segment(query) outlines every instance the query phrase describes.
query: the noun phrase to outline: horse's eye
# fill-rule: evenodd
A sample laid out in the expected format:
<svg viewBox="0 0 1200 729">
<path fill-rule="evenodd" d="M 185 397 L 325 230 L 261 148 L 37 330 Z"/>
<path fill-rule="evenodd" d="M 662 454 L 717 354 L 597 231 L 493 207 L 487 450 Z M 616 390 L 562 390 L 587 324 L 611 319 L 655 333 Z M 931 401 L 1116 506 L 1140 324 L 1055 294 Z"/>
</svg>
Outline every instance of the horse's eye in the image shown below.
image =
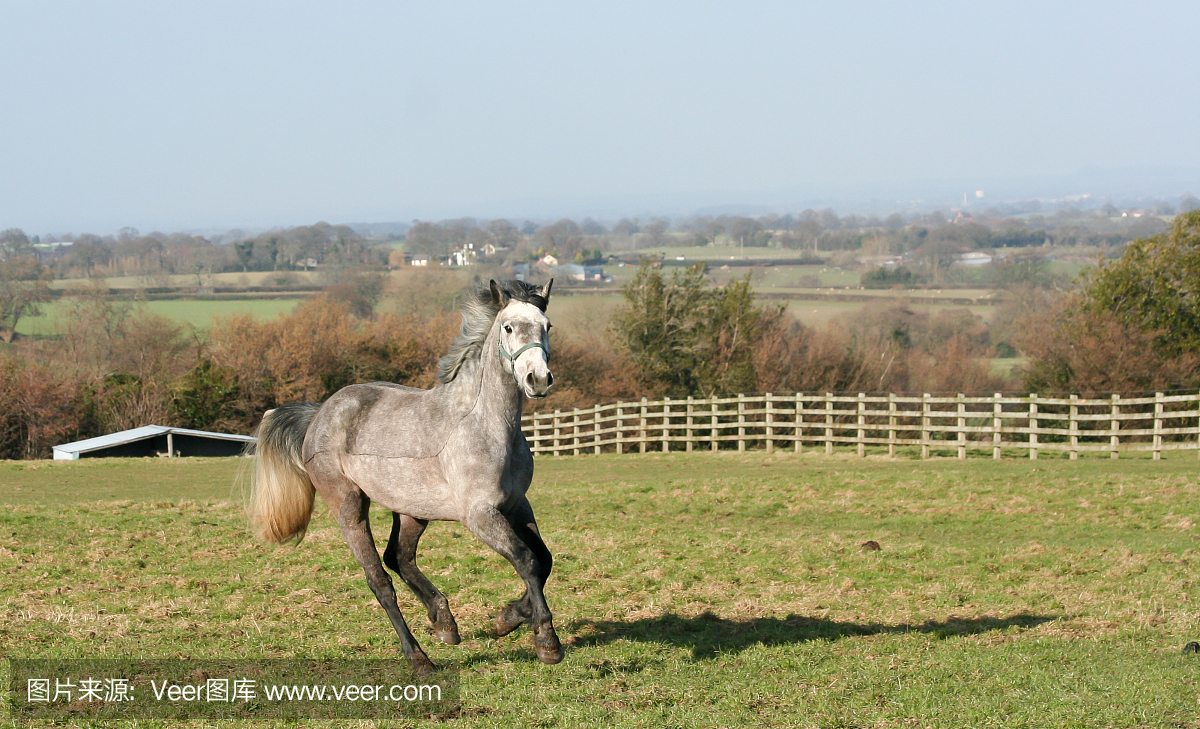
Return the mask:
<svg viewBox="0 0 1200 729">
<path fill-rule="evenodd" d="M 548 322 L 546 326 L 546 330 L 549 331 L 552 327 L 553 326 L 552 324 Z"/>
<path fill-rule="evenodd" d="M 508 324 L 504 324 L 504 328 L 506 332 L 511 334 L 513 331 L 512 326 Z"/>
</svg>

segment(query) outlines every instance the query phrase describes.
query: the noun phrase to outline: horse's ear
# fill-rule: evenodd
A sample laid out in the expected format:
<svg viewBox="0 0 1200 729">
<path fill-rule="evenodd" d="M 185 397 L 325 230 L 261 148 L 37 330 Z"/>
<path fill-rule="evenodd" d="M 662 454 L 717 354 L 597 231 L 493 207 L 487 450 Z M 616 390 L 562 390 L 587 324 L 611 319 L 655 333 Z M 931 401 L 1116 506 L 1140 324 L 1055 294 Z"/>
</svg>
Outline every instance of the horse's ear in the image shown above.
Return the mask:
<svg viewBox="0 0 1200 729">
<path fill-rule="evenodd" d="M 492 303 L 497 307 L 502 309 L 508 304 L 510 298 L 508 294 L 502 290 L 493 278 L 489 283 L 492 299 Z"/>
<path fill-rule="evenodd" d="M 544 298 L 549 299 L 554 279 L 552 277 L 541 289 L 538 293 Z"/>
</svg>

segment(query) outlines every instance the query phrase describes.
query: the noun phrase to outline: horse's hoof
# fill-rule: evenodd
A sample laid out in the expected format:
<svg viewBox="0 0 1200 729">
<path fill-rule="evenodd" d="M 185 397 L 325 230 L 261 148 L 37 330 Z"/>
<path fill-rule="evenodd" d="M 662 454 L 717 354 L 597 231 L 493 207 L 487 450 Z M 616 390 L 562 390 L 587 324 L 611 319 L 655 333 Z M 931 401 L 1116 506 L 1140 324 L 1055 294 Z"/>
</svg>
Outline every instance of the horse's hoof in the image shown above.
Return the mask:
<svg viewBox="0 0 1200 729">
<path fill-rule="evenodd" d="M 1194 641 L 1187 643 L 1182 651 L 1183 655 L 1187 655 L 1193 653 L 1200 653 L 1200 643 Z"/>
<path fill-rule="evenodd" d="M 448 645 L 457 645 L 462 641 L 457 630 L 439 630 L 436 634 L 439 640 Z"/>
<path fill-rule="evenodd" d="M 527 620 L 509 605 L 496 617 L 493 623 L 493 629 L 497 637 L 502 637 L 509 634 Z"/>
<path fill-rule="evenodd" d="M 421 678 L 429 678 L 437 668 L 424 654 L 409 659 L 415 673 Z"/>
<path fill-rule="evenodd" d="M 534 631 L 533 641 L 536 653 L 540 661 L 549 665 L 557 664 L 563 660 L 564 654 L 561 644 L 552 626 L 544 625 Z"/>
<path fill-rule="evenodd" d="M 549 665 L 553 665 L 562 661 L 564 657 L 564 651 L 560 644 L 552 647 L 545 647 L 535 644 L 535 648 L 538 659 L 543 663 Z"/>
</svg>

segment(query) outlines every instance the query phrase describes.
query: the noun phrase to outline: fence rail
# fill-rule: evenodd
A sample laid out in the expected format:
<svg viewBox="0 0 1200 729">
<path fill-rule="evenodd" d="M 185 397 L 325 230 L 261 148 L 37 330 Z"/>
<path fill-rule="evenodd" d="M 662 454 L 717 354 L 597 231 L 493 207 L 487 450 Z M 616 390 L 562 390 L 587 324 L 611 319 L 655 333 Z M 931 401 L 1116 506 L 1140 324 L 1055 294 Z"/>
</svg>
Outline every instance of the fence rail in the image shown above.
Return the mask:
<svg viewBox="0 0 1200 729">
<path fill-rule="evenodd" d="M 1067 452 L 1072 460 L 1087 452 L 1108 453 L 1112 459 L 1124 453 L 1150 451 L 1157 460 L 1165 451 L 1200 451 L 1200 394 L 1100 398 L 1021 396 L 955 397 L 768 393 L 704 399 L 672 399 L 619 402 L 569 410 L 525 415 L 522 426 L 534 454 L 628 453 L 763 448 L 768 452 L 783 448 L 799 452 L 812 447 L 832 453 L 836 447 L 854 446 L 861 457 L 869 450 L 896 455 L 898 448 L 919 448 L 923 459 L 948 450 L 965 459 L 969 453 L 986 454 L 1000 460 L 1004 451 L 1023 451 L 1036 460 L 1040 452 Z"/>
</svg>

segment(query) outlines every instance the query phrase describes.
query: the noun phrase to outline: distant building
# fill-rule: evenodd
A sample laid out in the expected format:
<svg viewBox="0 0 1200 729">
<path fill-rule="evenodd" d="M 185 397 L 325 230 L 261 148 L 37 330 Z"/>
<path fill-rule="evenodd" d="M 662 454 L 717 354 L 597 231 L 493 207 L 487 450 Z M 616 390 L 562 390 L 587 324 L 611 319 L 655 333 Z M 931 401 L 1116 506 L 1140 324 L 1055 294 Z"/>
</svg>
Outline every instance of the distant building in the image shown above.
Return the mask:
<svg viewBox="0 0 1200 729">
<path fill-rule="evenodd" d="M 540 260 L 544 265 L 552 268 L 560 266 L 559 259 L 551 254 L 547 254 Z"/>
<path fill-rule="evenodd" d="M 586 274 L 584 266 L 577 264 L 572 263 L 560 265 L 555 267 L 554 272 L 557 278 L 576 280 L 582 281 L 586 279 Z"/>
<path fill-rule="evenodd" d="M 993 260 L 993 256 L 989 254 L 981 252 L 970 252 L 957 255 L 955 262 L 960 265 L 971 266 L 978 266 L 990 264 Z"/>
<path fill-rule="evenodd" d="M 603 281 L 612 279 L 606 279 L 603 273 L 602 267 L 596 266 L 589 266 L 571 263 L 560 265 L 554 268 L 554 275 L 558 277 L 581 281 Z"/>
<path fill-rule="evenodd" d="M 202 431 L 153 425 L 142 427 L 52 447 L 54 460 L 76 460 L 82 458 L 105 457 L 147 457 L 151 456 L 174 457 L 198 456 L 219 457 L 240 455 L 248 444 L 255 442 L 255 438 L 249 436 Z"/>
</svg>

